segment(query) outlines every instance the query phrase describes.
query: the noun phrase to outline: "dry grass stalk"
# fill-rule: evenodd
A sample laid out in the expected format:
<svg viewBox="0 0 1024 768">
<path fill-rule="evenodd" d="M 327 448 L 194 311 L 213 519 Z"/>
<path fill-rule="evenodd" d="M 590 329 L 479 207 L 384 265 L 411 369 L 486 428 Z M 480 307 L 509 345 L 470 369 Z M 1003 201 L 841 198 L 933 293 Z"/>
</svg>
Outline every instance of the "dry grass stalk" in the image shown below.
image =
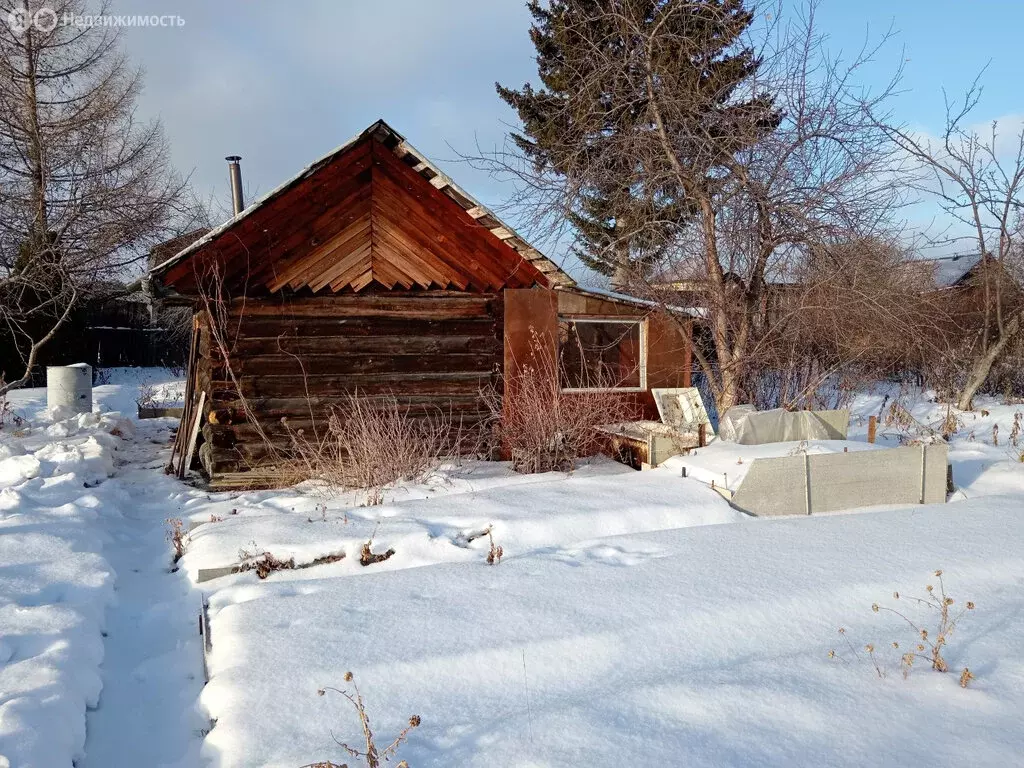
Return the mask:
<svg viewBox="0 0 1024 768">
<path fill-rule="evenodd" d="M 317 512 L 319 512 L 319 521 L 326 523 L 327 521 L 327 505 L 323 503 L 319 503 L 316 507 Z M 311 523 L 314 522 L 314 518 L 311 516 L 307 516 L 307 521 Z M 347 524 L 347 513 L 345 516 L 345 521 Z"/>
<path fill-rule="evenodd" d="M 493 538 L 492 529 L 488 526 L 487 534 L 490 544 L 489 550 L 486 561 L 490 565 L 500 564 L 501 559 L 504 553 L 502 546 L 496 546 Z"/>
<path fill-rule="evenodd" d="M 897 400 L 891 404 L 885 420 L 885 425 L 900 427 L 906 429 L 917 425 L 917 421 L 905 406 Z"/>
<path fill-rule="evenodd" d="M 157 407 L 156 395 L 156 391 L 153 385 L 148 382 L 144 382 L 139 385 L 136 402 L 139 409 Z"/>
<path fill-rule="evenodd" d="M 4 376 L 0 373 L 0 429 L 3 429 L 8 422 L 17 430 L 21 428 L 25 425 L 25 420 L 14 412 L 9 403 L 4 388 Z"/>
<path fill-rule="evenodd" d="M 910 654 L 915 657 L 924 658 L 930 662 L 933 670 L 944 672 L 948 671 L 948 665 L 943 655 L 943 651 L 960 620 L 967 611 L 973 610 L 976 606 L 969 600 L 962 609 L 956 612 L 950 610 L 955 603 L 954 599 L 948 596 L 945 589 L 941 569 L 934 572 L 939 584 L 939 595 L 931 584 L 926 586 L 927 598 L 909 597 L 903 598 L 938 612 L 938 625 L 936 631 L 932 634 L 926 629 L 919 626 L 900 611 L 886 606 L 873 605 L 872 610 L 876 612 L 885 611 L 900 617 L 913 629 L 923 642 L 916 644 L 917 651 Z M 899 593 L 894 593 L 894 599 L 900 599 Z"/>
<path fill-rule="evenodd" d="M 272 461 L 279 462 L 285 460 L 261 423 L 257 412 L 246 395 L 246 389 L 242 386 L 241 375 L 233 364 L 235 344 L 244 313 L 233 321 L 226 297 L 227 293 L 224 282 L 223 266 L 215 259 L 200 273 L 196 266 L 196 284 L 198 288 L 199 308 L 205 314 L 207 322 L 205 328 L 211 342 L 211 355 L 223 365 L 224 372 L 231 384 L 245 418 L 268 451 Z"/>
<path fill-rule="evenodd" d="M 959 679 L 959 683 L 962 688 L 966 688 L 971 680 L 975 679 L 975 677 L 968 668 L 964 668 L 961 674 Z"/>
<path fill-rule="evenodd" d="M 343 407 L 332 411 L 323 434 L 311 438 L 302 430 L 291 432 L 293 457 L 288 463 L 297 478 L 320 480 L 330 487 L 366 491 L 365 504 L 373 506 L 383 502 L 383 488 L 397 482 L 422 480 L 434 470 L 460 440 L 462 431 L 454 428 L 450 417 L 439 409 L 435 412 L 415 416 L 393 396 L 365 397 L 350 392 Z"/>
<path fill-rule="evenodd" d="M 187 542 L 187 535 L 185 532 L 183 521 L 179 518 L 167 518 L 165 522 L 169 526 L 165 537 L 172 545 L 174 552 L 173 563 L 177 563 L 184 555 Z"/>
<path fill-rule="evenodd" d="M 941 431 L 943 438 L 948 442 L 959 430 L 963 428 L 963 421 L 957 415 L 953 413 L 951 405 L 947 405 L 947 411 L 942 424 Z"/>
<path fill-rule="evenodd" d="M 396 757 L 399 746 L 406 741 L 410 732 L 421 725 L 420 715 L 412 715 L 407 724 L 391 742 L 382 748 L 378 747 L 371 726 L 364 700 L 351 672 L 346 672 L 345 681 L 353 684 L 354 693 L 327 686 L 318 690 L 317 694 L 324 697 L 329 690 L 345 697 L 355 709 L 359 719 L 364 743 L 361 747 L 353 747 L 346 743 L 337 742 L 350 756 L 363 760 L 367 768 L 380 768 L 383 762 L 388 762 L 392 757 Z M 347 764 L 338 764 L 328 761 L 323 761 L 302 766 L 302 768 L 347 768 Z M 401 760 L 395 768 L 409 768 L 407 761 Z"/>
<path fill-rule="evenodd" d="M 552 471 L 571 471 L 580 458 L 598 453 L 600 445 L 596 426 L 632 421 L 637 418 L 639 409 L 631 395 L 614 389 L 619 383 L 605 374 L 591 392 L 565 392 L 561 387 L 565 372 L 551 347 L 533 331 L 530 360 L 510 366 L 514 369 L 506 374 L 503 393 L 500 389 L 485 390 L 483 397 L 498 427 L 503 447 L 509 453 L 514 470 L 525 474 Z"/>
</svg>

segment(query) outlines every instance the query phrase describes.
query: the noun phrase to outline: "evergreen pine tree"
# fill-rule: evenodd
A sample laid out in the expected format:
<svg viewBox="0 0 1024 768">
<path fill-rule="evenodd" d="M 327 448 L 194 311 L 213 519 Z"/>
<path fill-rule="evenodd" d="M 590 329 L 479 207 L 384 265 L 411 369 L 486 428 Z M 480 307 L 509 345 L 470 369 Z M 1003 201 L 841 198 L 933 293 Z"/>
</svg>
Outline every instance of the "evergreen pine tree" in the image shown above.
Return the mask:
<svg viewBox="0 0 1024 768">
<path fill-rule="evenodd" d="M 753 51 L 738 44 L 741 36 L 754 19 L 741 0 L 552 0 L 546 4 L 533 0 L 527 4 L 535 21 L 529 33 L 537 51 L 538 73 L 543 86 L 535 90 L 529 83 L 517 90 L 497 84 L 498 95 L 516 110 L 525 129 L 511 137 L 538 173 L 554 173 L 566 178 L 578 191 L 568 217 L 579 235 L 574 250 L 583 263 L 612 278 L 613 287 L 624 287 L 632 274 L 646 275 L 659 260 L 674 229 L 693 213 L 683 191 L 648 173 L 643 145 L 654 133 L 648 108 L 648 67 L 652 67 L 655 86 L 672 98 L 692 93 L 695 109 L 681 122 L 665 127 L 677 137 L 702 136 L 701 149 L 706 150 L 708 136 L 714 136 L 723 155 L 733 154 L 758 138 L 747 130 L 741 139 L 728 129 L 740 115 L 749 127 L 752 111 L 764 134 L 774 129 L 780 121 L 770 98 L 759 94 L 746 98 L 736 95 L 741 85 L 751 79 L 760 63 Z M 721 158 L 693 157 L 711 171 Z M 622 152 L 625 146 L 635 147 L 637 152 Z"/>
</svg>

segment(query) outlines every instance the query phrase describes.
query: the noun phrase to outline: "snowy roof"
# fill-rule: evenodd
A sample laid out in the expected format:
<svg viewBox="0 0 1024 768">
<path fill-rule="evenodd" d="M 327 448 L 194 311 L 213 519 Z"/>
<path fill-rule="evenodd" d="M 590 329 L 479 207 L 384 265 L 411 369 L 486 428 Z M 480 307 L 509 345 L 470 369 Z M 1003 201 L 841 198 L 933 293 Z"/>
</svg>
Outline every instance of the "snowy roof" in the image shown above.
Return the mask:
<svg viewBox="0 0 1024 768">
<path fill-rule="evenodd" d="M 960 282 L 966 275 L 973 268 L 980 262 L 981 258 L 979 254 L 960 254 L 952 256 L 918 260 L 912 263 L 919 264 L 924 268 L 932 271 L 936 286 L 941 288 L 953 286 Z"/>
<path fill-rule="evenodd" d="M 150 269 L 150 275 L 159 275 L 211 242 L 300 182 L 316 173 L 366 136 L 376 136 L 401 159 L 438 189 L 457 203 L 472 217 L 485 226 L 493 236 L 518 253 L 546 277 L 554 286 L 573 286 L 576 282 L 556 264 L 527 242 L 493 213 L 455 183 L 384 121 L 380 119 L 326 155 L 309 165 L 296 175 L 254 202 L 227 221 L 211 230 L 174 255 Z"/>
<path fill-rule="evenodd" d="M 578 285 L 570 286 L 556 286 L 556 289 L 586 295 L 590 295 L 616 302 L 647 308 L 664 308 L 671 311 L 688 314 L 692 316 L 701 316 L 701 311 L 697 309 L 668 305 L 658 301 L 640 298 L 630 295 L 606 289 L 589 287 L 585 288 Z"/>
</svg>

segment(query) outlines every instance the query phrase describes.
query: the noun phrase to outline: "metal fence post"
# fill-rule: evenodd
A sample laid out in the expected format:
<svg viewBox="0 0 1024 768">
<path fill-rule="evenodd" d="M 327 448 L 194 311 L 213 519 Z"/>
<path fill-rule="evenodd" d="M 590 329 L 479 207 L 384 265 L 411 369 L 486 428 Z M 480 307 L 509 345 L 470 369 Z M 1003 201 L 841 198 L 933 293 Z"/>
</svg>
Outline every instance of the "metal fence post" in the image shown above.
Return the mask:
<svg viewBox="0 0 1024 768">
<path fill-rule="evenodd" d="M 804 457 L 805 498 L 805 510 L 807 515 L 811 515 L 811 486 L 810 463 L 810 456 L 805 452 Z"/>
</svg>

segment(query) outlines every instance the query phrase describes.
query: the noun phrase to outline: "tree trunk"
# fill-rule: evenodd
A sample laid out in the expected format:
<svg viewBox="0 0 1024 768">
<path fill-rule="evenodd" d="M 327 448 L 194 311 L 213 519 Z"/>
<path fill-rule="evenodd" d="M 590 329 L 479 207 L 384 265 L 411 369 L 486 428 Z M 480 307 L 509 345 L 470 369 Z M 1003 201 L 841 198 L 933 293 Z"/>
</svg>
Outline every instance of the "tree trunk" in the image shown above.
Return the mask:
<svg viewBox="0 0 1024 768">
<path fill-rule="evenodd" d="M 1010 322 L 1005 325 L 1002 333 L 997 341 L 986 351 L 973 360 L 967 381 L 959 394 L 957 402 L 957 408 L 966 411 L 972 410 L 973 397 L 988 377 L 992 368 L 1008 344 L 1016 335 L 1019 331 L 1021 326 L 1021 315 L 1017 315 Z"/>
<path fill-rule="evenodd" d="M 631 280 L 631 271 L 630 258 L 631 252 L 627 229 L 627 220 L 624 215 L 617 215 L 615 227 L 615 234 L 617 239 L 614 245 L 615 262 L 613 272 L 610 278 L 610 284 L 611 290 L 621 293 L 627 293 L 629 289 Z"/>
<path fill-rule="evenodd" d="M 36 71 L 36 52 L 31 27 L 26 32 L 25 48 L 27 63 L 27 102 L 25 106 L 28 118 L 30 138 L 29 157 L 34 215 L 34 220 L 32 230 L 30 259 L 39 259 L 48 245 L 47 181 L 45 171 L 45 163 L 42 134 L 39 119 L 39 110 Z"/>
<path fill-rule="evenodd" d="M 628 266 L 621 263 L 616 263 L 613 273 L 610 279 L 610 286 L 611 290 L 620 293 L 627 293 L 630 285 L 630 271 Z"/>
<path fill-rule="evenodd" d="M 730 371 L 721 371 L 721 390 L 716 397 L 716 405 L 717 411 L 720 417 L 730 408 L 737 404 L 739 393 L 738 378 Z"/>
</svg>

